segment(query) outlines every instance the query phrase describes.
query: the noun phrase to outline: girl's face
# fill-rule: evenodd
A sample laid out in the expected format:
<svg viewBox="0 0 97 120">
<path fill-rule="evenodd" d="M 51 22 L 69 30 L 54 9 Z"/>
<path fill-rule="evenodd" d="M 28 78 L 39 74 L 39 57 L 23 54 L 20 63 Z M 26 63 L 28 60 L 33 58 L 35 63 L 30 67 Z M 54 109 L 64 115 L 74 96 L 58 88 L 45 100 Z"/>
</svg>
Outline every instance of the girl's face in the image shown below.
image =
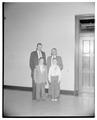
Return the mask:
<svg viewBox="0 0 97 120">
<path fill-rule="evenodd" d="M 39 62 L 40 65 L 43 65 L 44 61 L 44 59 L 40 59 Z"/>
</svg>

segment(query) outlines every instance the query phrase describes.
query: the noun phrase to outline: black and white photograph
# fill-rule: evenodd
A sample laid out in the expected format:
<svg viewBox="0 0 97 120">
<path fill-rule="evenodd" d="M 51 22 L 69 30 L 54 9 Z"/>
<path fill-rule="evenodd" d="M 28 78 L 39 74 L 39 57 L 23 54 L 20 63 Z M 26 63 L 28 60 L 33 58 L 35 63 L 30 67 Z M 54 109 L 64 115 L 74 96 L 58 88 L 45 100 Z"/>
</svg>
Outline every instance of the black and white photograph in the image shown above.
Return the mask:
<svg viewBox="0 0 97 120">
<path fill-rule="evenodd" d="M 31 117 L 29 118 L 38 117 L 64 117 L 64 118 L 68 117 L 76 118 L 74 117 L 91 118 L 95 118 L 95 2 L 2 2 L 2 12 L 3 20 L 2 18 L 3 27 L 3 69 L 2 92 L 2 118 L 18 118 L 22 117 L 24 118 Z"/>
</svg>

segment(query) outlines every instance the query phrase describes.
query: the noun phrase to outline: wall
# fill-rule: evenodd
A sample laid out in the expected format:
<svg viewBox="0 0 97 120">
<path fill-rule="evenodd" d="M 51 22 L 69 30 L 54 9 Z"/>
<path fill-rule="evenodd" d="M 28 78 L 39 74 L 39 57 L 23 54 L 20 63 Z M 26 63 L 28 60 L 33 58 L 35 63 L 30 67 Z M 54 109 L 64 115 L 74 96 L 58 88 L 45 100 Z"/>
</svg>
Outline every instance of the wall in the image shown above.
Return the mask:
<svg viewBox="0 0 97 120">
<path fill-rule="evenodd" d="M 21 86 L 31 87 L 32 86 L 32 82 L 30 74 L 29 61 L 29 59 L 31 51 L 35 50 L 37 42 L 42 42 L 43 44 L 43 49 L 46 53 L 47 57 L 50 53 L 51 48 L 56 47 L 58 50 L 58 54 L 62 56 L 64 67 L 64 69 L 62 73 L 62 78 L 61 89 L 66 90 L 74 90 L 74 58 L 75 50 L 74 52 L 75 46 L 75 15 L 84 14 L 94 14 L 94 3 L 87 3 L 83 2 L 85 3 L 9 3 L 5 4 L 5 10 L 4 12 L 6 17 L 4 27 L 4 85 L 8 85 Z"/>
</svg>

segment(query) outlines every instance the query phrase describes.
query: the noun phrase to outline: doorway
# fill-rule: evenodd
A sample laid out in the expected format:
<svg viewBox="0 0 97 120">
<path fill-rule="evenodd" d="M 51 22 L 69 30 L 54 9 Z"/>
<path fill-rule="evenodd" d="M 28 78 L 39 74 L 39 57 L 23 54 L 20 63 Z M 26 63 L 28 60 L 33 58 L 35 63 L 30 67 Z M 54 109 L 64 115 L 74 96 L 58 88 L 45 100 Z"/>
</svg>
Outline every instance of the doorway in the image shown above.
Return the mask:
<svg viewBox="0 0 97 120">
<path fill-rule="evenodd" d="M 94 15 L 78 15 L 76 16 L 75 17 L 75 95 L 87 93 L 93 93 L 94 95 L 95 81 L 95 22 Z"/>
</svg>

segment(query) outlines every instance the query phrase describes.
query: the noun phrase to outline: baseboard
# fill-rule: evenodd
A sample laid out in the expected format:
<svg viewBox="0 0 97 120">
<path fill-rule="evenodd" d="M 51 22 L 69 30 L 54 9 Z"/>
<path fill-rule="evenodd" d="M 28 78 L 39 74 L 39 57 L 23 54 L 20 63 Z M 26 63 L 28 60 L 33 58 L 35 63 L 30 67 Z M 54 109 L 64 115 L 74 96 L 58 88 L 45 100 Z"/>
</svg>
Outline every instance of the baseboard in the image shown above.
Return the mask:
<svg viewBox="0 0 97 120">
<path fill-rule="evenodd" d="M 28 91 L 32 91 L 33 90 L 32 87 L 26 87 L 20 86 L 16 86 L 4 85 L 3 88 L 6 89 L 17 90 Z M 60 90 L 60 94 L 71 95 L 76 95 L 74 94 L 75 92 L 71 90 Z M 45 89 L 46 93 L 48 93 L 48 89 L 47 88 Z"/>
</svg>

